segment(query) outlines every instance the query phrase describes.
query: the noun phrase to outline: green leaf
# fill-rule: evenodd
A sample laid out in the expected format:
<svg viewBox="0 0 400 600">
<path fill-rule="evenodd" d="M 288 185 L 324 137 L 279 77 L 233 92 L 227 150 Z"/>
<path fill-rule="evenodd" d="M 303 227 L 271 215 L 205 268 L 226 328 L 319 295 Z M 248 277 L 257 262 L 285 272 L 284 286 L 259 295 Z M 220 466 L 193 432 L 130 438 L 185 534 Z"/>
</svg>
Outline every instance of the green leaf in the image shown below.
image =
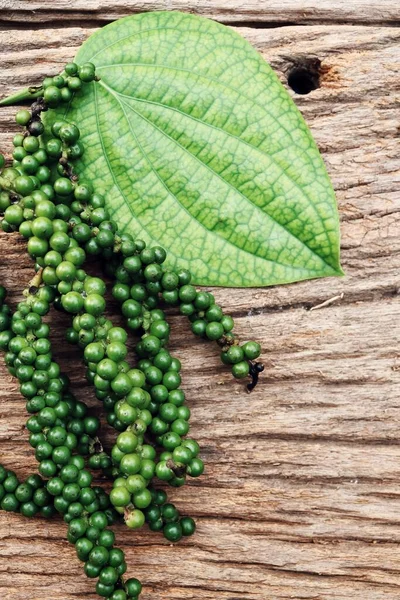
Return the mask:
<svg viewBox="0 0 400 600">
<path fill-rule="evenodd" d="M 106 195 L 108 207 L 121 229 L 154 244 L 162 245 L 168 252 L 168 266 L 190 268 L 196 284 L 228 286 L 265 286 L 343 273 L 339 264 L 339 227 L 335 196 L 319 152 L 301 115 L 274 73 L 257 52 L 240 36 L 229 28 L 203 18 L 177 12 L 153 12 L 125 18 L 108 25 L 91 36 L 78 51 L 76 63 L 94 62 L 101 81 L 86 86 L 86 91 L 78 94 L 67 112 L 67 117 L 79 125 L 87 149 L 78 170 Z"/>
</svg>

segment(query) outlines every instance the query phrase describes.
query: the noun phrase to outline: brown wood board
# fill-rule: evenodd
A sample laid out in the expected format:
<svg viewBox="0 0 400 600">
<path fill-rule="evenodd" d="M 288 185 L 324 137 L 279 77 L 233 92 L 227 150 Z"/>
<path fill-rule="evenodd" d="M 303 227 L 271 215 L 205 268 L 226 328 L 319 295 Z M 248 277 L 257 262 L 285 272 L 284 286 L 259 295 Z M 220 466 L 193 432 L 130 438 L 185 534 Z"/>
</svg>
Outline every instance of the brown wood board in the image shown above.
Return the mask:
<svg viewBox="0 0 400 600">
<path fill-rule="evenodd" d="M 259 0 L 197 0 L 193 2 L 181 0 L 96 0 L 7 0 L 0 5 L 0 18 L 7 22 L 23 23 L 27 21 L 42 24 L 54 21 L 63 23 L 67 20 L 79 22 L 83 20 L 94 21 L 110 21 L 134 13 L 158 10 L 175 10 L 187 12 L 210 18 L 226 23 L 250 23 L 275 26 L 281 24 L 338 23 L 360 23 L 365 24 L 378 23 L 384 25 L 400 22 L 400 6 L 392 0 L 339 0 L 335 2 L 328 0 Z"/>
<path fill-rule="evenodd" d="M 269 61 L 286 85 L 291 67 L 309 57 L 322 60 L 320 88 L 303 97 L 289 90 L 305 117 L 320 148 L 336 189 L 341 221 L 343 266 L 347 276 L 264 289 L 214 290 L 218 302 L 234 316 L 240 337 L 261 340 L 266 370 L 257 389 L 250 396 L 220 363 L 215 346 L 194 339 L 184 318 L 172 315 L 172 350 L 182 359 L 184 385 L 192 412 L 192 433 L 201 444 L 207 467 L 206 475 L 171 493 L 173 500 L 183 512 L 198 518 L 196 536 L 172 546 L 150 531 L 133 532 L 116 525 L 117 540 L 127 553 L 130 576 L 137 576 L 144 582 L 143 600 L 247 600 L 316 599 L 393 600 L 399 597 L 400 581 L 400 399 L 399 304 L 400 230 L 399 83 L 400 29 L 390 26 L 356 24 L 396 20 L 396 3 L 360 2 L 337 3 L 336 21 L 354 24 L 320 24 L 332 3 L 282 3 L 281 20 L 295 22 L 294 4 L 311 5 L 317 17 L 315 25 L 237 28 Z M 101 21 L 132 12 L 130 3 L 20 2 L 11 10 L 3 9 L 3 16 L 16 22 L 0 32 L 0 87 L 2 96 L 57 72 Z M 71 546 L 65 539 L 66 526 L 59 518 L 47 521 L 0 512 L 0 597 L 5 600 L 95 600 L 94 582 L 86 578 Z M 34 471 L 36 462 L 24 428 L 26 413 L 17 385 L 0 362 L 0 461 L 23 477 Z M 0 281 L 10 288 L 10 300 L 14 307 L 33 270 L 19 235 L 0 234 Z M 71 377 L 77 395 L 96 408 L 77 350 L 65 346 L 62 335 L 69 319 L 57 313 L 51 316 L 56 354 Z M 267 12 L 263 3 L 230 3 L 230 21 L 254 20 Z M 0 148 L 9 155 L 14 132 L 13 108 L 0 109 Z M 222 19 L 216 3 L 174 3 L 167 4 Z M 71 23 L 56 22 L 59 8 L 70 12 Z M 23 26 L 18 19 L 28 5 L 34 12 Z M 317 310 L 311 310 L 330 298 L 333 302 Z M 113 434 L 104 428 L 106 439 L 112 444 Z M 83 14 L 86 20 L 84 28 L 78 26 Z M 245 13 L 255 6 L 251 18 Z"/>
</svg>

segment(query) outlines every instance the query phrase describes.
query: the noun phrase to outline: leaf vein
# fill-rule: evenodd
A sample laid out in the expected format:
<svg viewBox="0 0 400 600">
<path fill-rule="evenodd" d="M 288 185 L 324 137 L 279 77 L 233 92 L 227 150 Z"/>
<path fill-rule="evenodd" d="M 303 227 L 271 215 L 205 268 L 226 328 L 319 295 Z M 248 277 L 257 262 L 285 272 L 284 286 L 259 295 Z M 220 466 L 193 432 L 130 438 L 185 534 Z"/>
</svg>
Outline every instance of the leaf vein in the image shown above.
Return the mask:
<svg viewBox="0 0 400 600">
<path fill-rule="evenodd" d="M 127 103 L 119 100 L 119 96 L 125 96 L 116 92 L 106 84 L 104 82 L 100 82 L 117 100 L 122 107 L 122 102 L 130 110 L 142 119 L 146 121 L 149 125 L 156 129 L 163 135 L 179 146 L 183 151 L 187 153 L 208 170 L 241 196 L 246 202 L 250 203 L 253 208 L 255 208 L 272 220 L 274 224 L 287 232 L 287 234 L 299 242 L 313 254 L 323 261 L 328 267 L 333 268 L 326 261 L 311 248 L 298 238 L 272 217 L 266 213 L 259 207 L 253 203 L 240 191 L 207 164 L 191 152 L 175 139 L 170 136 L 164 131 Z M 308 267 L 300 268 L 288 263 L 280 263 L 275 260 L 270 260 L 263 257 L 259 257 L 268 262 L 280 264 L 283 266 L 289 266 L 292 268 L 300 270 L 315 270 Z M 194 219 L 193 215 L 184 207 L 174 193 L 173 195 L 185 211 Z M 214 233 L 221 239 L 228 241 L 237 248 L 235 245 L 226 238 Z M 196 220 L 206 231 L 210 232 L 202 223 L 196 219 Z M 246 252 L 252 256 L 254 255 L 243 248 L 240 248 L 241 251 Z M 153 170 L 159 178 L 159 175 L 152 165 Z"/>
<path fill-rule="evenodd" d="M 106 151 L 100 130 L 100 127 L 98 115 L 98 105 L 97 90 L 95 85 L 94 87 L 95 106 L 96 124 L 98 134 L 102 148 L 103 154 L 105 158 L 108 168 L 114 183 L 123 198 L 125 198 L 125 195 L 117 181 Z M 124 204 L 127 205 L 130 212 L 133 218 L 138 220 L 143 228 L 148 234 L 151 239 L 152 237 L 146 227 L 135 214 L 129 202 L 126 200 Z M 177 258 L 175 254 L 169 249 L 170 254 L 171 254 Z"/>
<path fill-rule="evenodd" d="M 181 203 L 179 199 L 171 190 L 160 176 L 147 154 L 140 143 L 136 134 L 133 130 L 130 122 L 122 105 L 124 104 L 127 108 L 133 112 L 139 117 L 158 130 L 172 141 L 176 143 L 185 151 L 198 161 L 206 168 L 218 176 L 220 175 L 214 172 L 207 164 L 203 162 L 177 142 L 160 129 L 154 124 L 128 104 L 119 100 L 118 93 L 116 93 L 110 88 L 103 83 L 119 103 L 125 115 L 131 131 L 135 138 L 144 156 L 148 162 L 152 170 L 155 174 L 168 193 L 171 193 L 185 212 L 193 219 L 208 233 L 212 233 L 220 239 L 222 239 L 237 249 L 248 254 L 254 259 L 254 254 L 243 248 L 239 248 L 226 237 L 222 237 L 211 230 L 207 229 L 199 220 L 195 219 L 185 206 Z M 290 263 L 282 263 L 276 260 L 272 260 L 258 256 L 257 258 L 273 264 L 279 264 L 280 266 L 287 267 L 300 271 L 317 272 L 317 270 L 306 267 L 299 267 L 295 266 Z M 225 180 L 221 178 L 227 185 L 231 187 L 249 201 L 242 193 Z M 268 215 L 276 225 L 283 227 Z M 298 241 L 300 241 L 289 232 L 288 233 Z"/>
<path fill-rule="evenodd" d="M 163 103 L 132 96 L 115 91 L 103 81 L 102 85 L 111 91 L 110 92 L 119 96 L 147 104 L 152 104 L 175 112 L 196 122 L 211 128 L 228 136 L 240 143 L 242 143 L 253 150 L 260 153 L 264 157 L 270 160 L 284 172 L 282 167 L 271 152 L 269 155 L 259 148 L 225 129 L 206 122 L 183 111 L 175 107 L 171 107 Z M 236 188 L 233 187 L 227 180 L 214 170 L 204 161 L 199 161 L 204 165 L 210 168 L 211 171 L 234 189 L 254 207 L 261 211 L 264 216 L 265 214 L 286 231 L 290 235 L 300 242 L 309 250 L 326 264 L 332 268 L 330 264 L 326 262 L 324 257 L 319 255 L 316 251 L 308 246 L 307 240 L 301 240 L 288 229 L 287 225 L 296 220 L 294 219 L 284 224 L 280 223 L 267 213 L 264 209 L 274 202 L 275 198 L 261 207 L 254 203 Z M 288 174 L 284 173 L 299 192 L 305 195 L 310 206 L 318 207 L 318 205 L 312 202 L 302 187 Z M 196 156 L 180 144 L 177 139 L 168 136 L 171 140 L 176 142 L 182 148 L 196 158 Z M 166 135 L 160 128 L 153 124 L 158 130 Z M 324 219 L 317 213 L 319 218 L 323 223 Z M 313 237 L 309 239 L 312 241 Z"/>
<path fill-rule="evenodd" d="M 251 102 L 276 121 L 276 117 L 272 115 L 264 105 L 257 103 L 255 99 L 250 97 L 241 91 L 241 89 L 236 88 L 219 79 L 211 77 L 208 75 L 192 70 L 168 65 L 152 63 L 116 63 L 114 64 L 97 66 L 95 70 L 99 70 L 103 68 L 111 68 L 127 66 L 151 67 L 156 68 L 167 69 L 175 71 L 188 73 L 192 75 L 195 74 L 197 77 L 205 79 L 229 90 L 242 97 L 242 98 Z M 279 119 L 280 127 L 292 138 L 291 131 L 286 127 L 282 119 Z M 294 145 L 298 147 L 294 139 L 292 139 Z M 283 111 L 281 115 L 286 114 Z M 284 146 L 281 150 L 285 150 Z M 242 141 L 240 137 L 240 141 Z"/>
</svg>

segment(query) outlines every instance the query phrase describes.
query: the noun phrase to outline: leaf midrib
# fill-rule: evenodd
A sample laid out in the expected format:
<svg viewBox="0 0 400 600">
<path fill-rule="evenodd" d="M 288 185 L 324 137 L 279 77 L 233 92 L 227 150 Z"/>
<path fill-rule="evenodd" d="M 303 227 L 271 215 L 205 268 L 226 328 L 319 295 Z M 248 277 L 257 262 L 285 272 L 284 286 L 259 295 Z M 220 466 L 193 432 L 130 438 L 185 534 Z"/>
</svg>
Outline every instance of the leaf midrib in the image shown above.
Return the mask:
<svg viewBox="0 0 400 600">
<path fill-rule="evenodd" d="M 281 169 L 292 183 L 294 187 L 300 191 L 307 199 L 310 205 L 312 205 L 310 198 L 304 191 L 302 187 L 293 179 L 286 172 L 275 158 L 273 153 L 269 154 L 236 135 L 222 128 L 204 121 L 175 107 L 171 107 L 163 103 L 145 99 L 134 96 L 129 96 L 120 92 L 115 92 L 103 82 L 103 87 L 107 87 L 111 93 L 116 94 L 121 97 L 131 99 L 140 103 L 149 104 L 162 107 L 177 113 L 209 128 L 227 135 L 258 153 L 262 156 L 272 161 L 275 165 Z M 288 230 L 286 226 L 293 221 L 290 221 L 284 225 L 278 222 L 267 213 L 271 219 L 299 241 L 312 252 L 330 266 L 325 260 L 307 245 L 306 241 L 301 240 Z M 265 213 L 262 208 L 255 204 L 242 194 L 250 203 L 254 207 L 260 210 L 264 216 Z M 225 183 L 229 183 L 219 174 L 212 170 L 212 173 L 220 176 Z M 274 197 L 270 202 L 266 203 L 265 208 L 276 199 Z M 178 142 L 169 136 L 169 138 L 182 147 Z M 189 154 L 195 158 L 197 157 L 184 148 Z M 202 165 L 207 166 L 204 162 L 200 161 Z M 237 188 L 233 188 L 239 193 L 241 193 Z M 162 131 L 155 125 L 153 126 Z M 321 216 L 317 213 L 319 218 Z"/>
<path fill-rule="evenodd" d="M 174 194 L 165 181 L 162 179 L 147 153 L 144 149 L 133 129 L 124 109 L 122 103 L 119 103 L 129 124 L 129 128 L 133 135 L 144 157 L 147 161 L 150 167 L 159 180 L 162 186 L 166 189 L 167 193 L 172 195 L 176 200 L 182 209 L 187 213 L 190 218 L 194 220 L 208 233 L 216 236 L 228 244 L 232 246 L 237 250 L 244 252 L 252 257 L 272 264 L 272 265 L 276 264 L 286 268 L 289 267 L 296 270 L 309 272 L 312 270 L 305 267 L 297 267 L 290 264 L 283 263 L 276 260 L 267 259 L 256 255 L 243 248 L 238 248 L 234 243 L 227 239 L 217 235 L 215 232 L 206 228 L 201 221 L 197 220 L 180 201 L 178 197 Z M 142 116 L 129 106 L 125 104 L 127 106 L 141 118 Z"/>
<path fill-rule="evenodd" d="M 237 193 L 248 203 L 257 210 L 265 217 L 266 213 L 259 207 L 250 201 L 241 191 L 236 188 L 228 181 L 201 160 L 164 131 L 141 114 L 128 104 L 119 99 L 123 97 L 137 99 L 133 96 L 128 96 L 115 91 L 101 79 L 99 84 L 116 98 L 126 116 L 126 112 L 122 105 L 123 104 L 140 118 L 146 121 L 152 127 L 156 129 L 173 143 L 180 147 L 184 151 L 212 173 L 215 176 Z M 152 169 L 165 187 L 174 197 L 180 205 L 187 213 L 191 218 L 196 220 L 207 232 L 212 234 L 232 245 L 237 251 L 238 247 L 227 239 L 218 235 L 213 231 L 208 229 L 186 209 L 175 195 L 160 178 L 158 173 L 142 149 L 142 152 L 147 159 Z M 276 225 L 284 230 L 287 234 L 300 243 L 325 264 L 331 271 L 335 272 L 335 270 L 328 262 L 305 243 L 288 230 L 271 216 L 267 215 Z M 252 254 L 251 252 L 242 248 L 238 248 L 242 251 L 254 257 L 255 255 L 259 260 L 264 260 L 273 264 L 278 264 L 285 267 L 289 267 L 300 271 L 315 272 L 319 272 L 320 270 L 312 269 L 305 267 L 301 268 L 291 264 L 281 263 L 276 260 L 272 260 Z M 214 127 L 217 130 L 231 136 L 240 141 L 242 140 L 224 130 Z M 289 180 L 293 182 L 294 186 L 304 194 L 301 188 L 288 176 Z M 266 155 L 259 150 L 260 153 L 268 158 L 273 155 Z M 196 119 L 185 113 L 181 113 L 191 118 Z M 134 133 L 136 141 L 137 136 Z M 308 196 L 306 197 L 310 203 Z M 132 129 L 129 123 L 131 131 Z M 258 149 L 254 147 L 256 151 Z M 130 120 L 126 117 L 128 121 Z M 201 120 L 200 122 L 204 124 Z M 253 148 L 250 144 L 249 146 Z"/>
</svg>

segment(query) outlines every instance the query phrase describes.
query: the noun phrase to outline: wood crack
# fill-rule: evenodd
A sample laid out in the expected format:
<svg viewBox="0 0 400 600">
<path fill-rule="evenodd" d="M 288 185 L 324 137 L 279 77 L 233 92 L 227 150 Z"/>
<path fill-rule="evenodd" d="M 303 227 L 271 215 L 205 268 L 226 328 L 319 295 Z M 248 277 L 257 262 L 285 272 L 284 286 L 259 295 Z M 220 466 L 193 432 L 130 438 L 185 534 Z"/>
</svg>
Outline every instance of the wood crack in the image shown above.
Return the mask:
<svg viewBox="0 0 400 600">
<path fill-rule="evenodd" d="M 170 546 L 159 534 L 145 530 L 134 534 L 118 523 L 114 528 L 119 546 L 126 551 L 130 574 L 144 581 L 143 600 L 396 600 L 400 585 L 399 521 L 400 479 L 400 315 L 399 288 L 400 258 L 398 117 L 400 12 L 393 0 L 338 0 L 310 0 L 302 11 L 295 0 L 209 2 L 108 0 L 19 0 L 0 14 L 0 40 L 2 51 L 1 90 L 4 95 L 26 85 L 27 71 L 34 84 L 73 58 L 79 45 L 97 28 L 118 17 L 135 11 L 169 7 L 195 12 L 227 23 L 251 42 L 273 66 L 309 124 L 334 183 L 340 209 L 345 279 L 332 278 L 267 289 L 212 289 L 219 304 L 235 317 L 235 330 L 242 339 L 260 340 L 267 369 L 254 393 L 242 396 L 242 382 L 233 381 L 228 369 L 220 364 L 217 348 L 192 337 L 186 319 L 168 310 L 172 325 L 171 351 L 182 360 L 184 388 L 192 411 L 191 435 L 199 440 L 206 463 L 205 476 L 180 489 L 168 489 L 172 501 L 186 514 L 198 519 L 195 537 Z M 94 582 L 85 578 L 72 546 L 65 541 L 66 524 L 59 517 L 51 522 L 0 512 L 0 594 L 2 600 L 95 600 Z M 36 467 L 33 451 L 28 448 L 24 404 L 13 381 L 0 360 L 0 460 L 25 477 Z M 14 307 L 20 298 L 21 280 L 29 281 L 33 267 L 26 254 L 26 244 L 16 236 L 0 235 L 0 281 L 10 288 L 10 302 Z M 54 332 L 55 355 L 72 375 L 76 395 L 91 405 L 90 414 L 102 414 L 85 379 L 80 354 L 64 343 L 63 332 L 70 320 L 64 315 L 51 313 L 47 318 Z M 325 70 L 318 89 L 300 97 L 287 86 L 288 57 L 319 57 Z M 13 120 L 14 108 L 0 109 L 0 146 L 11 160 L 12 138 L 18 129 Z M 108 449 L 114 441 L 115 434 L 105 427 L 103 432 Z M 309 313 L 312 308 L 344 293 L 343 298 Z M 116 302 L 109 301 L 110 314 L 117 312 Z"/>
</svg>

